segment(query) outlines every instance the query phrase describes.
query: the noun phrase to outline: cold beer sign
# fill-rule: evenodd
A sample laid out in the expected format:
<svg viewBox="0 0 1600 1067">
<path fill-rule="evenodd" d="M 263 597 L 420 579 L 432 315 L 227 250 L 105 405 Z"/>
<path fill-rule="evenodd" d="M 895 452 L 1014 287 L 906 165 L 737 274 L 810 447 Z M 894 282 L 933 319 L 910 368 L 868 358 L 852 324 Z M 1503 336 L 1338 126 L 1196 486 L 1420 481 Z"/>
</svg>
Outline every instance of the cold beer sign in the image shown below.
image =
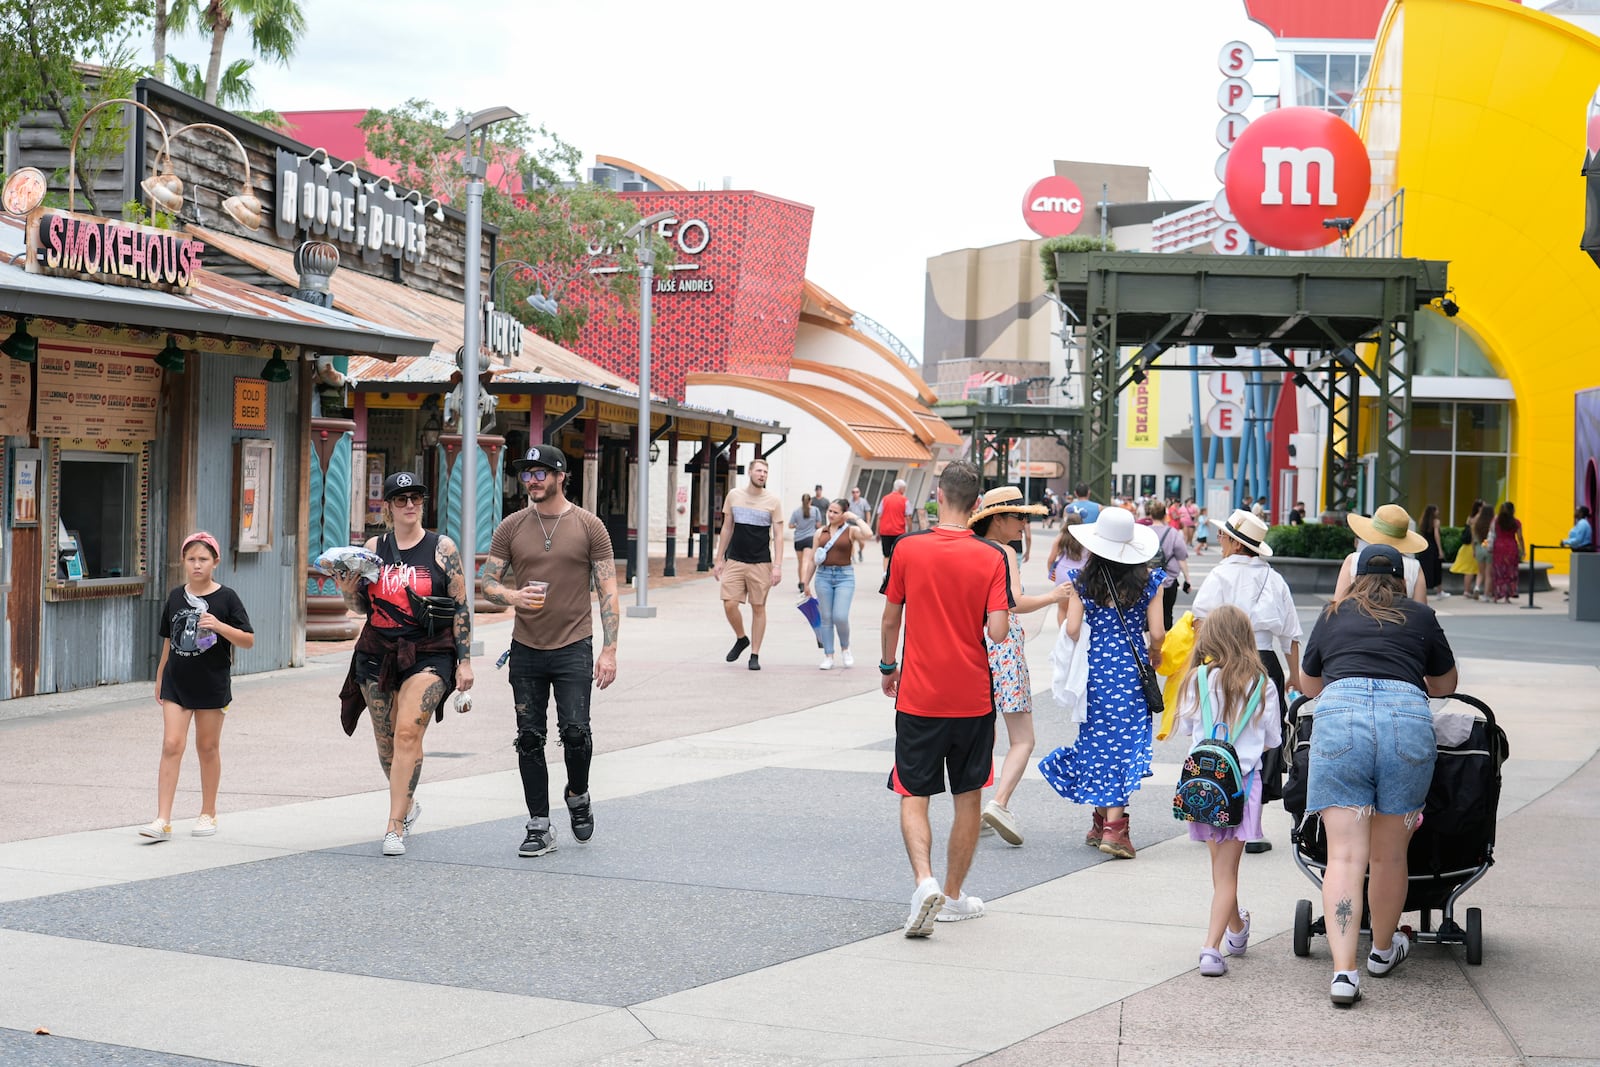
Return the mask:
<svg viewBox="0 0 1600 1067">
<path fill-rule="evenodd" d="M 1339 228 L 1325 224 L 1335 219 L 1357 220 L 1363 214 L 1371 187 L 1371 168 L 1365 145 L 1349 125 L 1331 113 L 1315 108 L 1297 107 L 1272 111 L 1248 124 L 1227 154 L 1225 174 L 1226 201 L 1237 221 L 1258 242 L 1284 250 L 1309 250 L 1323 247 L 1339 237 Z"/>
<path fill-rule="evenodd" d="M 1082 221 L 1085 207 L 1083 195 L 1074 182 L 1062 176 L 1051 176 L 1034 183 L 1027 191 L 1023 199 L 1023 216 L 1030 229 L 1041 237 L 1053 237 L 1071 235 Z"/>
</svg>

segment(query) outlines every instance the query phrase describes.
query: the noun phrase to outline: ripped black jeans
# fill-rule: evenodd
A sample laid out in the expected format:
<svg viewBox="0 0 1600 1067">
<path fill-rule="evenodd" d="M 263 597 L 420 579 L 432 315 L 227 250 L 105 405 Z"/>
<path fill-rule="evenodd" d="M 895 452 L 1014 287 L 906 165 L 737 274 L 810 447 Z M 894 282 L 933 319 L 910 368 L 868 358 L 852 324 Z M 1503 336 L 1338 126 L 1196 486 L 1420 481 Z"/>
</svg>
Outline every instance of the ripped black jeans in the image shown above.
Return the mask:
<svg viewBox="0 0 1600 1067">
<path fill-rule="evenodd" d="M 590 705 L 593 681 L 592 638 L 584 638 L 560 649 L 540 650 L 512 641 L 509 669 L 516 716 L 518 765 L 530 818 L 550 816 L 549 777 L 545 753 L 548 725 L 548 705 L 553 688 L 556 703 L 558 734 L 563 750 L 567 773 L 567 792 L 574 796 L 588 792 L 593 749 L 590 721 Z"/>
</svg>

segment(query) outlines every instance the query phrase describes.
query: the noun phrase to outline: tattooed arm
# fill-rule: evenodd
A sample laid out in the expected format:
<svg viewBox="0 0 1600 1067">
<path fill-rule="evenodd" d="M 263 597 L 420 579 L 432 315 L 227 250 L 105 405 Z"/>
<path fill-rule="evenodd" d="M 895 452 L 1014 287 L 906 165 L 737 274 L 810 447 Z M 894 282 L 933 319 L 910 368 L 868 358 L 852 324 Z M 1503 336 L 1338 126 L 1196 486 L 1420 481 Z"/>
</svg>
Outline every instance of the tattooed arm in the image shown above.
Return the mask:
<svg viewBox="0 0 1600 1067">
<path fill-rule="evenodd" d="M 456 689 L 465 692 L 472 687 L 474 680 L 471 662 L 473 595 L 472 583 L 464 569 L 461 553 L 451 538 L 440 535 L 436 551 L 436 561 L 447 576 L 449 594 L 456 603 L 453 624 L 453 631 L 457 658 Z"/>
<path fill-rule="evenodd" d="M 335 584 L 343 596 L 347 610 L 360 614 L 370 614 L 370 601 L 362 585 L 362 579 L 354 574 L 345 579 L 335 578 Z M 371 538 L 365 542 L 364 547 L 367 551 L 376 551 L 377 538 Z"/>
<path fill-rule="evenodd" d="M 603 636 L 603 646 L 596 660 L 594 671 L 594 679 L 598 688 L 606 689 L 616 677 L 616 653 L 619 633 L 620 617 L 614 559 L 603 559 L 592 562 L 592 575 L 598 598 Z"/>
</svg>

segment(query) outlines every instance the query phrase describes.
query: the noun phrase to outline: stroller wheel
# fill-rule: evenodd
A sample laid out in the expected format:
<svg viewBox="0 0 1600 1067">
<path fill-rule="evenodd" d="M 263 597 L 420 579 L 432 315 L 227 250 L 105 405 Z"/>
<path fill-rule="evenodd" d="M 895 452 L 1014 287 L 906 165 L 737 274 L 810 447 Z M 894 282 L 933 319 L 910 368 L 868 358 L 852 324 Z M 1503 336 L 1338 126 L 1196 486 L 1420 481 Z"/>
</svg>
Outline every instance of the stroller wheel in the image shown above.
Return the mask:
<svg viewBox="0 0 1600 1067">
<path fill-rule="evenodd" d="M 1310 944 L 1312 920 L 1312 901 L 1301 898 L 1296 904 L 1293 938 L 1293 951 L 1295 956 L 1304 958 L 1310 955 Z"/>
<path fill-rule="evenodd" d="M 1468 965 L 1481 965 L 1483 956 L 1481 910 L 1475 907 L 1467 910 L 1466 915 L 1465 936 L 1466 958 Z"/>
</svg>

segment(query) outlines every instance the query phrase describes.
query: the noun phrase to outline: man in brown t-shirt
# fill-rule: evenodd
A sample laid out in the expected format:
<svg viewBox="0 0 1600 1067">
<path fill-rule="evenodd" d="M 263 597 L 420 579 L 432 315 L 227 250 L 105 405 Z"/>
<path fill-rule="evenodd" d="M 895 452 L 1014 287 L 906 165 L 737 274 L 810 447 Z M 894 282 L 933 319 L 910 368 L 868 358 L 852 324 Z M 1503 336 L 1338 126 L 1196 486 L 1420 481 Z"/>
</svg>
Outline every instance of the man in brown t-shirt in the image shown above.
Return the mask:
<svg viewBox="0 0 1600 1067">
<path fill-rule="evenodd" d="M 516 609 L 509 658 L 517 727 L 515 745 L 529 818 L 519 856 L 540 856 L 557 849 L 550 821 L 549 778 L 545 755 L 549 697 L 554 691 L 558 726 L 568 777 L 564 794 L 575 839 L 588 842 L 594 827 L 588 784 L 593 748 L 590 720 L 591 683 L 604 690 L 615 679 L 619 616 L 613 548 L 605 526 L 595 515 L 565 499 L 566 458 L 554 445 L 533 445 L 511 464 L 529 494 L 529 506 L 503 520 L 494 532 L 482 579 L 484 599 Z M 597 589 L 604 645 L 597 658 L 592 651 L 591 586 Z"/>
<path fill-rule="evenodd" d="M 783 542 L 782 500 L 767 488 L 769 467 L 765 460 L 758 458 L 749 463 L 749 484 L 729 492 L 723 505 L 723 519 L 712 574 L 718 581 L 726 617 L 737 640 L 725 658 L 728 663 L 736 662 L 746 647 L 750 648 L 749 670 L 761 670 L 759 657 L 766 624 L 766 602 L 769 591 L 780 583 Z M 746 637 L 740 606 L 748 600 L 751 607 L 750 637 Z"/>
</svg>

